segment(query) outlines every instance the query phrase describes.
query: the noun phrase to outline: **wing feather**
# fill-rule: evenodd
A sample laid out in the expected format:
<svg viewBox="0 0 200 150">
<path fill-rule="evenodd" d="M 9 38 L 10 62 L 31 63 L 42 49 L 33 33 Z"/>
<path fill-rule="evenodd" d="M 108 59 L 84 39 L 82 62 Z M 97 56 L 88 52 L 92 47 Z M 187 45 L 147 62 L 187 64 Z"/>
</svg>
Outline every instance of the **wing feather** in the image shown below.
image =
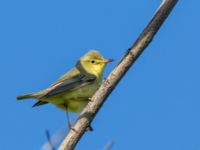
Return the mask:
<svg viewBox="0 0 200 150">
<path fill-rule="evenodd" d="M 41 98 L 48 98 L 56 95 L 61 94 L 65 92 L 73 89 L 78 87 L 86 85 L 96 80 L 96 76 L 91 74 L 80 73 L 76 75 L 61 81 L 56 84 L 52 85 L 49 89 L 46 90 L 50 90 Z"/>
<path fill-rule="evenodd" d="M 50 87 L 54 86 L 58 84 L 59 84 L 65 80 L 74 76 L 80 73 L 80 71 L 76 68 L 71 69 L 69 72 L 68 72 L 63 75 L 56 81 L 52 84 L 51 85 Z"/>
</svg>

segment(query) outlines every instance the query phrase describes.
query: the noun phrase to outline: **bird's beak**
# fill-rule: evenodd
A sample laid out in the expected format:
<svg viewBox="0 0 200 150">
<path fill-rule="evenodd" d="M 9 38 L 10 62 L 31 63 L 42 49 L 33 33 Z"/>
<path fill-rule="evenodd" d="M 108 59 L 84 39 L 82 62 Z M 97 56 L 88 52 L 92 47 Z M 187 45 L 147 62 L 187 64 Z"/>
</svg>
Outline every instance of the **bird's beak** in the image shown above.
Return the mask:
<svg viewBox="0 0 200 150">
<path fill-rule="evenodd" d="M 103 62 L 106 64 L 109 63 L 113 61 L 113 59 L 108 59 L 106 60 L 105 58 Z"/>
</svg>

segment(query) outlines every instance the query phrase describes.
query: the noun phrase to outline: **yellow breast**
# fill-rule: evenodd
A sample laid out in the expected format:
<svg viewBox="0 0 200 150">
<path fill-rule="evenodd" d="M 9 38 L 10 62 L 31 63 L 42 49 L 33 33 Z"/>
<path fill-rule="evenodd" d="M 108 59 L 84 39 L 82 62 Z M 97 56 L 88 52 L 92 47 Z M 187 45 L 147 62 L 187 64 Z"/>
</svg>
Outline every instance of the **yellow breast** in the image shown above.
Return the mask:
<svg viewBox="0 0 200 150">
<path fill-rule="evenodd" d="M 62 94 L 62 95 L 55 96 L 47 100 L 45 101 L 47 101 L 54 104 L 58 107 L 64 110 L 66 110 L 66 109 L 71 112 L 78 112 L 82 111 L 82 110 L 87 104 L 89 100 L 89 98 L 91 98 L 98 88 L 99 86 L 99 81 L 96 81 L 91 84 L 81 87 L 75 89 Z"/>
</svg>

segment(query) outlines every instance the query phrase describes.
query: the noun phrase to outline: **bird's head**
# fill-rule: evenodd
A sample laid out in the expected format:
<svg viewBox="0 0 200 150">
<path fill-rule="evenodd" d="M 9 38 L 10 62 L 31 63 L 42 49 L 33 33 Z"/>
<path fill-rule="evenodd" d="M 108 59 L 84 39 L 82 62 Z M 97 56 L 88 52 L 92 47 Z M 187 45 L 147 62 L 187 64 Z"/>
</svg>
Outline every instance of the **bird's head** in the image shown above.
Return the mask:
<svg viewBox="0 0 200 150">
<path fill-rule="evenodd" d="M 105 68 L 106 64 L 113 61 L 112 59 L 104 59 L 98 51 L 92 50 L 90 51 L 82 57 L 80 59 L 78 63 L 77 62 L 77 67 L 78 69 L 86 71 L 88 73 L 90 73 L 96 75 L 97 77 L 101 77 Z"/>
</svg>

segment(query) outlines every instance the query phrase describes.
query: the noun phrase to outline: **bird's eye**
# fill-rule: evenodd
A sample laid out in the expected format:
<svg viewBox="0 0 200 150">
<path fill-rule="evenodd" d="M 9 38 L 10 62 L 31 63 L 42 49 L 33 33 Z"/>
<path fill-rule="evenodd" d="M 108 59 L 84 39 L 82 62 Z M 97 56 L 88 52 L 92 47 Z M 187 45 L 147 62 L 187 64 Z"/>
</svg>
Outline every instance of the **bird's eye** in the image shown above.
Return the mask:
<svg viewBox="0 0 200 150">
<path fill-rule="evenodd" d="M 91 63 L 94 64 L 95 62 L 95 60 L 91 60 Z"/>
</svg>

